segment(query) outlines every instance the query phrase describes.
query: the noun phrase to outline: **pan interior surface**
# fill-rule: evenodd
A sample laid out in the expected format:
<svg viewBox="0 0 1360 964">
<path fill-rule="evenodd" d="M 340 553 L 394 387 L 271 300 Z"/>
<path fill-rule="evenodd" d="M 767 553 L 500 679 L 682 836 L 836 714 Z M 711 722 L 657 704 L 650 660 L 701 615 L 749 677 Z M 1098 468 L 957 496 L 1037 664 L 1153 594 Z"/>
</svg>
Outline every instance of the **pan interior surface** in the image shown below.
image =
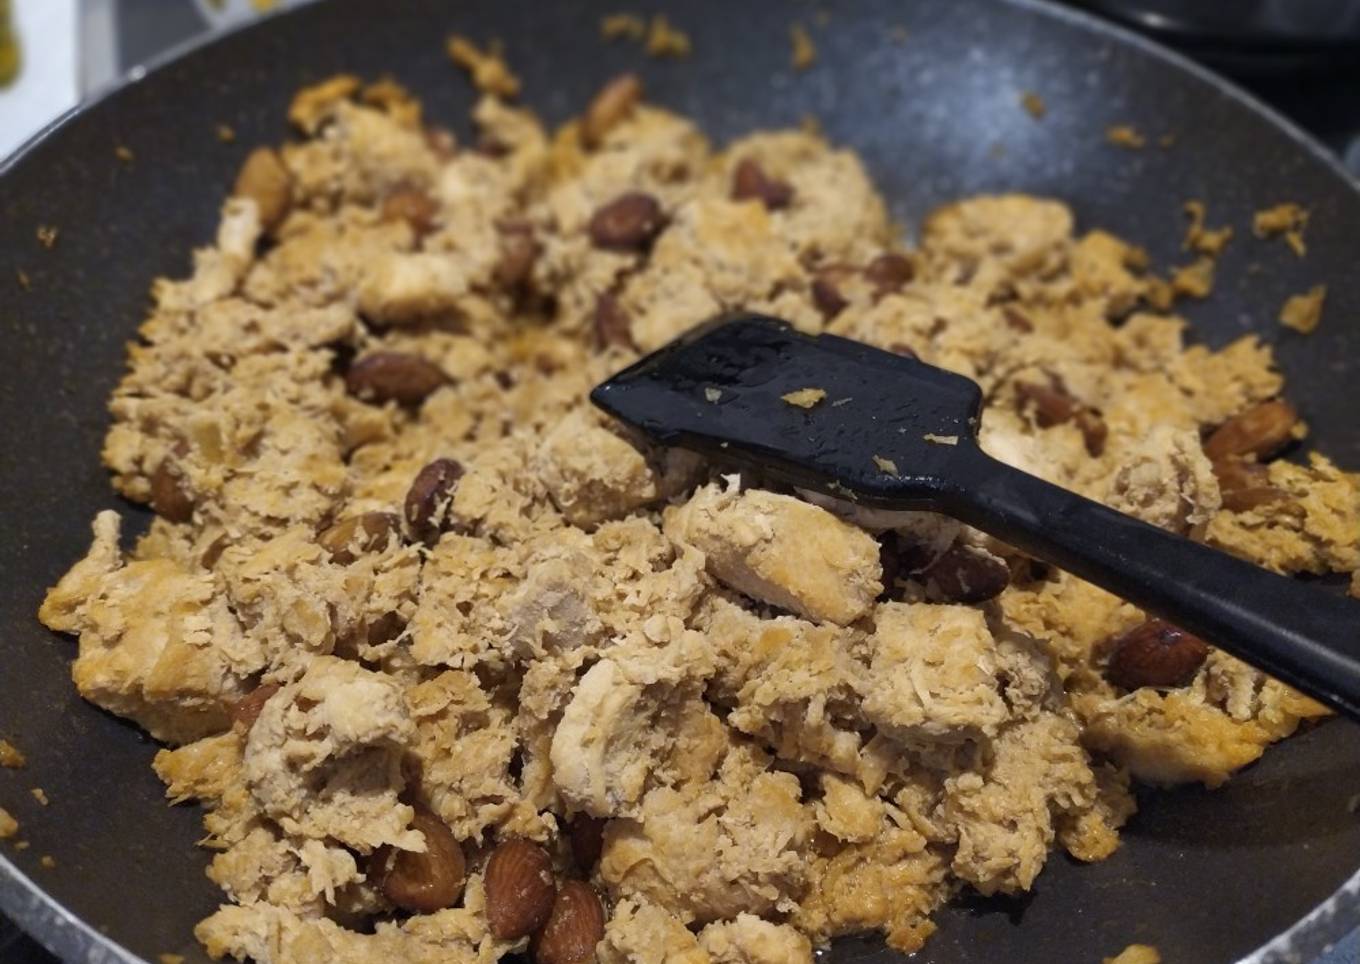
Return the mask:
<svg viewBox="0 0 1360 964">
<path fill-rule="evenodd" d="M 105 937 L 149 960 L 169 952 L 204 961 L 190 931 L 222 898 L 205 876 L 197 809 L 165 807 L 162 787 L 148 766 L 156 745 L 132 727 L 81 702 L 68 679 L 74 645 L 43 630 L 34 615 L 45 591 L 86 548 L 94 512 L 116 506 L 141 529 L 146 512 L 116 500 L 99 461 L 106 405 L 156 276 L 187 274 L 190 250 L 212 238 L 222 197 L 250 147 L 280 140 L 292 91 L 337 71 L 393 76 L 422 97 L 428 118 L 464 133 L 474 93 L 441 50 L 447 32 L 502 39 L 530 104 L 554 124 L 579 109 L 606 78 L 638 69 L 653 101 L 694 117 L 715 140 L 816 116 L 831 141 L 857 149 L 908 230 L 934 206 L 968 194 L 1012 190 L 1057 197 L 1071 204 L 1081 228 L 1100 226 L 1146 246 L 1156 266 L 1183 262 L 1181 204 L 1201 198 L 1217 223 L 1236 224 L 1240 240 L 1220 259 L 1215 294 L 1184 309 L 1197 338 L 1218 346 L 1251 329 L 1274 344 L 1315 446 L 1347 469 L 1360 468 L 1360 427 L 1350 410 L 1360 346 L 1359 194 L 1337 169 L 1264 113 L 1138 43 L 1044 7 L 977 0 L 862 0 L 817 22 L 811 4 L 694 0 L 668 13 L 694 40 L 686 61 L 650 61 L 633 45 L 607 45 L 598 33 L 605 2 L 353 0 L 307 7 L 230 36 L 150 73 L 55 129 L 0 173 L 0 326 L 4 340 L 0 403 L 6 453 L 0 460 L 0 625 L 4 625 L 5 669 L 0 675 L 0 732 L 28 755 L 27 769 L 0 772 L 0 804 L 20 819 L 29 849 L 0 851 L 0 904 L 65 952 L 100 960 Z M 1354 874 L 1360 847 L 1360 728 L 1334 720 L 1289 740 L 1220 791 L 1147 792 L 1117 854 L 1088 867 L 1056 854 L 1025 900 L 962 901 L 938 914 L 939 930 L 917 959 L 941 963 L 1097 961 L 1136 941 L 1156 945 L 1168 961 L 1236 961 L 1294 924 Z M 1248 237 L 1252 211 L 1289 199 L 1313 210 L 1307 258 Z M 1284 331 L 1274 320 L 1285 298 L 1322 282 L 1330 286 L 1323 328 L 1307 338 Z M 871 939 L 838 942 L 828 959 L 866 963 L 902 959 Z M 804 72 L 790 67 L 789 26 L 799 19 L 812 30 L 818 61 Z M 1134 152 L 1107 143 L 1106 127 L 1130 123 L 1149 135 L 1149 147 Z M 1020 107 L 1023 93 L 1038 93 L 1049 109 L 1038 121 Z M 58 922 L 40 891 L 91 927 Z M 1297 946 L 1314 949 L 1340 926 L 1319 926 Z M 36 239 L 40 225 L 58 229 L 50 248 Z M 29 788 L 43 787 L 51 804 L 40 808 Z M 214 136 L 223 123 L 237 133 L 231 144 Z M 119 161 L 114 148 L 129 147 L 135 161 Z"/>
</svg>

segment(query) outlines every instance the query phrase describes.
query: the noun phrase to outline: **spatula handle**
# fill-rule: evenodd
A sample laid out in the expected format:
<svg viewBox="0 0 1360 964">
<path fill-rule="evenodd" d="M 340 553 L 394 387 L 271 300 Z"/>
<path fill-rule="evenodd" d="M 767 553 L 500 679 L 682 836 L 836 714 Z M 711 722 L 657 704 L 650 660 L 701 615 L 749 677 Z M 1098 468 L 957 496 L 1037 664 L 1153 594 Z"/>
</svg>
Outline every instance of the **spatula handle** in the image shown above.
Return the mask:
<svg viewBox="0 0 1360 964">
<path fill-rule="evenodd" d="M 1123 514 L 1001 463 L 972 447 L 960 452 L 959 487 L 947 494 L 947 511 L 968 523 L 1170 621 L 1354 719 L 1360 719 L 1360 603 L 1277 574 Z"/>
</svg>

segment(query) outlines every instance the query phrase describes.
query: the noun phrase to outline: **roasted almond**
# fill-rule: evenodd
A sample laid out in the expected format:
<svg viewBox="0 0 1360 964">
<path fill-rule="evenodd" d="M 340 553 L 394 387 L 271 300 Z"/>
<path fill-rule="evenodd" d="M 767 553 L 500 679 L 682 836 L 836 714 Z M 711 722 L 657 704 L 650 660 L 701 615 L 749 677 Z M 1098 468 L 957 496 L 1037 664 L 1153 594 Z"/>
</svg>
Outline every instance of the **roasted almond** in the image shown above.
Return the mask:
<svg viewBox="0 0 1360 964">
<path fill-rule="evenodd" d="M 370 512 L 340 520 L 323 531 L 316 540 L 329 554 L 332 561 L 342 565 L 351 564 L 359 555 L 379 551 L 387 545 L 390 538 L 399 528 L 399 519 L 393 513 Z"/>
<path fill-rule="evenodd" d="M 1220 487 L 1223 507 L 1229 511 L 1242 512 L 1288 498 L 1288 493 L 1270 484 L 1268 467 L 1251 460 L 1229 456 L 1213 461 L 1212 466 Z"/>
<path fill-rule="evenodd" d="M 485 869 L 486 913 L 491 933 L 499 940 L 514 940 L 529 935 L 544 925 L 552 912 L 556 890 L 551 859 L 541 846 L 521 838 L 511 838 L 501 843 L 493 850 Z"/>
<path fill-rule="evenodd" d="M 526 223 L 515 223 L 500 226 L 501 256 L 493 270 L 494 281 L 503 289 L 510 290 L 520 289 L 529 281 L 541 248 L 535 237 L 532 227 Z"/>
<path fill-rule="evenodd" d="M 1190 683 L 1207 657 L 1210 648 L 1203 640 L 1164 620 L 1152 618 L 1134 627 L 1115 639 L 1106 675 L 1116 685 L 1129 690 L 1145 687 L 1177 687 Z"/>
<path fill-rule="evenodd" d="M 381 211 L 382 219 L 386 221 L 406 221 L 419 237 L 434 231 L 438 213 L 438 205 L 427 193 L 412 187 L 398 187 L 390 192 L 383 200 Z"/>
<path fill-rule="evenodd" d="M 557 892 L 547 921 L 531 941 L 531 954 L 535 964 L 587 964 L 595 960 L 595 948 L 605 934 L 605 914 L 603 905 L 595 891 L 588 883 L 580 880 L 569 880 Z"/>
<path fill-rule="evenodd" d="M 1231 456 L 1254 456 L 1262 460 L 1276 453 L 1293 439 L 1293 432 L 1299 416 L 1291 404 L 1281 399 L 1261 403 L 1226 421 L 1209 436 L 1203 446 L 1205 453 L 1213 462 Z"/>
<path fill-rule="evenodd" d="M 401 850 L 386 846 L 376 851 L 370 867 L 370 875 L 386 898 L 400 908 L 418 913 L 429 913 L 453 906 L 462 894 L 466 878 L 465 858 L 457 839 L 441 818 L 423 807 L 417 807 L 411 826 L 423 835 L 426 846 L 425 853 Z"/>
<path fill-rule="evenodd" d="M 758 162 L 750 158 L 743 158 L 734 169 L 731 195 L 733 200 L 759 200 L 767 209 L 775 210 L 785 208 L 791 203 L 794 193 L 792 186 L 786 182 L 768 175 Z"/>
<path fill-rule="evenodd" d="M 151 504 L 156 513 L 171 522 L 182 523 L 190 521 L 193 515 L 194 503 L 179 470 L 169 457 L 160 462 L 150 479 L 151 497 Z"/>
<path fill-rule="evenodd" d="M 934 561 L 924 573 L 928 595 L 940 601 L 962 603 L 979 603 L 994 597 L 1006 588 L 1010 580 L 1010 570 L 1002 559 L 978 547 L 956 544 Z"/>
<path fill-rule="evenodd" d="M 582 140 L 588 147 L 596 147 L 614 126 L 630 114 L 643 95 L 643 86 L 639 77 L 632 73 L 625 73 L 610 80 L 592 99 L 582 118 L 580 128 Z"/>
<path fill-rule="evenodd" d="M 889 252 L 880 255 L 870 262 L 864 271 L 865 278 L 874 286 L 877 293 L 881 295 L 900 289 L 914 278 L 915 268 L 911 261 L 904 255 Z"/>
<path fill-rule="evenodd" d="M 844 297 L 833 278 L 826 275 L 819 275 L 812 280 L 810 291 L 813 303 L 826 320 L 830 320 L 840 313 L 848 304 L 848 300 Z"/>
<path fill-rule="evenodd" d="M 243 697 L 227 705 L 228 715 L 232 722 L 248 732 L 253 726 L 265 704 L 280 688 L 278 684 L 266 683 L 260 685 Z"/>
<path fill-rule="evenodd" d="M 414 479 L 406 495 L 403 508 L 406 521 L 415 537 L 431 544 L 444 528 L 453 491 L 465 470 L 461 463 L 449 458 L 439 458 L 424 466 Z"/>
<path fill-rule="evenodd" d="M 361 357 L 353 363 L 346 375 L 345 381 L 347 392 L 361 400 L 379 404 L 394 400 L 402 405 L 416 406 L 447 381 L 443 371 L 431 361 L 419 355 L 394 351 L 376 351 Z"/>
<path fill-rule="evenodd" d="M 292 178 L 276 151 L 268 147 L 261 147 L 254 150 L 248 155 L 239 172 L 233 191 L 233 196 L 250 198 L 255 201 L 261 225 L 266 232 L 272 232 L 285 218 L 291 206 Z"/>
<path fill-rule="evenodd" d="M 594 327 L 597 341 L 600 347 L 618 346 L 629 348 L 635 347 L 631 335 L 631 322 L 627 313 L 620 304 L 615 294 L 607 292 L 599 296 L 594 311 Z"/>
<path fill-rule="evenodd" d="M 591 217 L 588 228 L 591 241 L 596 247 L 613 250 L 638 250 L 646 247 L 664 226 L 665 218 L 659 202 L 650 194 L 633 191 L 622 194 L 598 208 Z"/>
</svg>

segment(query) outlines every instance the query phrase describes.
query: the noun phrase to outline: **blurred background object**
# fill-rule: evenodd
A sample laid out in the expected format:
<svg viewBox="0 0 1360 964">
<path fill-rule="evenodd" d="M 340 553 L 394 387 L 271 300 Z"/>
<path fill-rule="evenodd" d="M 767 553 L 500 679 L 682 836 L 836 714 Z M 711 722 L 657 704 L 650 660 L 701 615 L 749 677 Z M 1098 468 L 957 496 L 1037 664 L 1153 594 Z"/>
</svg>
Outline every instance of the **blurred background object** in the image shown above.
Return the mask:
<svg viewBox="0 0 1360 964">
<path fill-rule="evenodd" d="M 1171 46 L 1238 81 L 1317 136 L 1360 177 L 1360 19 L 1360 0 L 1070 0 L 1069 5 L 1114 20 Z M 0 9 L 11 13 L 12 35 L 26 54 L 11 85 L 3 86 L 5 53 L 0 53 L 0 158 L 6 155 L 51 118 L 172 47 L 211 30 L 223 29 L 308 0 L 0 0 Z"/>
<path fill-rule="evenodd" d="M 1230 76 L 1315 135 L 1360 175 L 1360 0 L 1069 0 L 1068 4 L 1128 26 Z M 0 162 L 38 130 L 84 99 L 141 72 L 143 64 L 190 40 L 309 0 L 0 0 Z M 0 960 L 6 964 L 52 964 L 53 959 L 0 917 Z M 1360 964 L 1360 932 L 1356 932 L 1319 964 Z"/>
</svg>

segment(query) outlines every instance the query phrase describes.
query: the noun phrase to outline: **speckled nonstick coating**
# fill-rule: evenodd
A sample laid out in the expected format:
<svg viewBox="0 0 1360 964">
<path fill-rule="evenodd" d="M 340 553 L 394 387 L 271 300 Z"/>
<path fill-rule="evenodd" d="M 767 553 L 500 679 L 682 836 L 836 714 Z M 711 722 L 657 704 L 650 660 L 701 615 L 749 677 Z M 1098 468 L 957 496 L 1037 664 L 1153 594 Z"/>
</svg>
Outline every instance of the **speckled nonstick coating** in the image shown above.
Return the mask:
<svg viewBox="0 0 1360 964">
<path fill-rule="evenodd" d="M 0 804 L 20 818 L 29 850 L 0 845 L 0 906 L 65 955 L 86 960 L 124 960 L 113 942 L 148 958 L 167 951 L 202 960 L 189 931 L 220 899 L 204 875 L 198 810 L 164 807 L 161 786 L 147 765 L 156 747 L 130 726 L 78 700 L 68 679 L 74 643 L 45 631 L 33 616 L 44 592 L 86 548 L 92 514 L 114 505 L 141 525 L 146 513 L 115 498 L 98 460 L 107 400 L 157 274 L 185 274 L 191 249 L 212 237 L 221 197 L 250 146 L 284 137 L 283 112 L 294 88 L 338 70 L 394 75 L 424 97 L 428 116 L 464 131 L 473 93 L 440 50 L 447 31 L 503 38 L 532 105 L 559 122 L 616 71 L 639 68 L 653 100 L 694 116 L 718 139 L 816 114 L 832 139 L 858 149 L 906 226 L 936 204 L 969 193 L 1013 188 L 1067 199 L 1083 227 L 1100 225 L 1146 245 L 1158 266 L 1181 259 L 1181 201 L 1204 198 L 1212 222 L 1236 225 L 1212 299 L 1185 307 L 1199 337 L 1216 346 L 1252 328 L 1274 343 L 1319 448 L 1360 469 L 1360 425 L 1354 417 L 1360 341 L 1360 192 L 1305 138 L 1228 87 L 1130 37 L 1058 9 L 978 0 L 866 0 L 834 6 L 825 26 L 815 26 L 813 5 L 782 0 L 693 0 L 669 12 L 694 37 L 694 57 L 683 63 L 647 61 L 635 46 L 602 44 L 597 20 L 614 2 L 513 0 L 350 0 L 301 9 L 190 52 L 69 118 L 0 170 L 0 731 L 28 753 L 28 769 L 0 772 Z M 921 959 L 936 962 L 1094 962 L 1136 940 L 1158 945 L 1169 963 L 1229 961 L 1251 953 L 1329 898 L 1360 865 L 1360 818 L 1347 805 L 1360 791 L 1360 729 L 1333 721 L 1287 742 L 1220 792 L 1147 793 L 1114 858 L 1085 868 L 1056 853 L 1027 900 L 966 902 L 946 909 Z M 1252 210 L 1288 198 L 1314 209 L 1307 258 L 1249 236 Z M 1280 329 L 1274 317 L 1285 296 L 1321 282 L 1330 285 L 1323 327 L 1308 339 Z M 1360 916 L 1353 891 L 1289 939 L 1304 958 Z M 790 70 L 788 28 L 794 18 L 808 23 L 820 52 L 817 66 L 799 75 Z M 1107 145 L 1102 132 L 1112 123 L 1136 123 L 1153 141 L 1140 153 Z M 874 940 L 839 942 L 829 957 L 862 962 L 896 960 Z M 1037 122 L 1018 105 L 1022 90 L 1040 93 L 1050 110 Z M 50 251 L 34 237 L 39 224 L 60 229 Z M 215 125 L 228 122 L 239 135 L 230 145 L 215 138 Z M 40 808 L 29 787 L 44 787 L 52 803 Z M 131 164 L 114 157 L 117 144 L 134 151 Z M 1171 149 L 1155 146 L 1164 132 L 1176 135 Z"/>
</svg>

